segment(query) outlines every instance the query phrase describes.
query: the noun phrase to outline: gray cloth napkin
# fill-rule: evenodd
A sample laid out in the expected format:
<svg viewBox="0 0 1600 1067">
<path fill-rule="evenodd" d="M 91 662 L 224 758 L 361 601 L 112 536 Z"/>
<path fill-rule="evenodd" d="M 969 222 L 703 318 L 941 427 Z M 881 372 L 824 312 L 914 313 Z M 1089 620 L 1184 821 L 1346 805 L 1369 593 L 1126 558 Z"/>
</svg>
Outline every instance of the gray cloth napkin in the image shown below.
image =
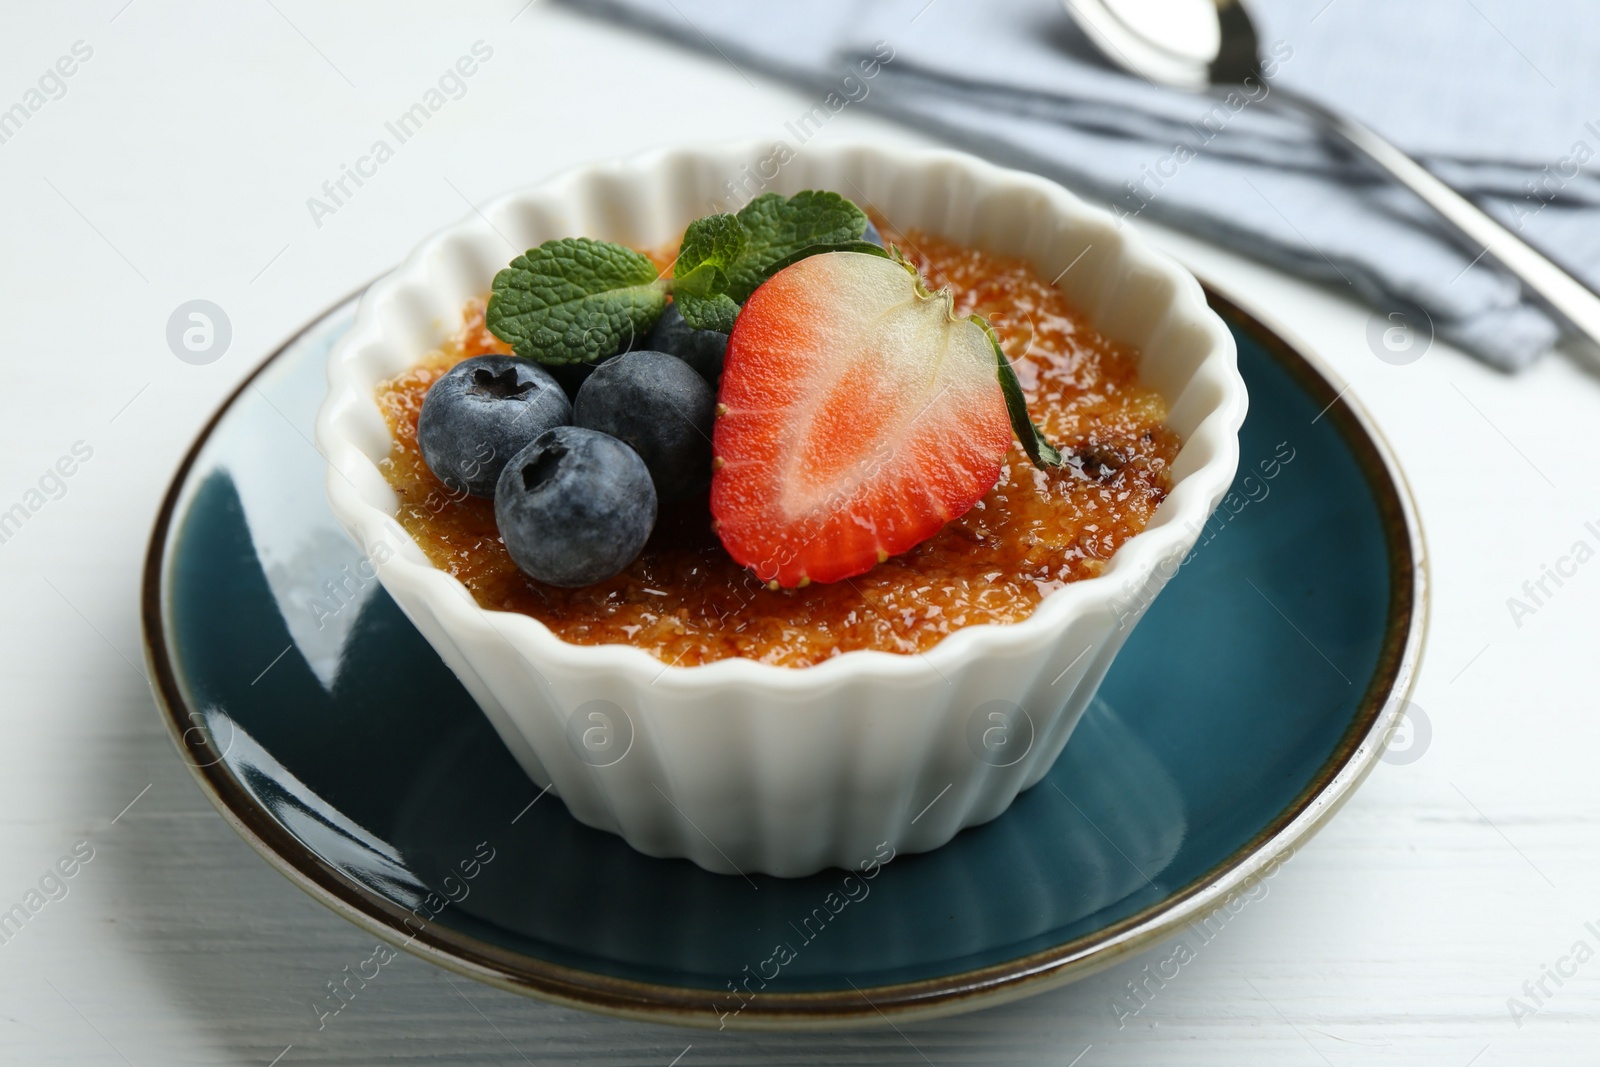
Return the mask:
<svg viewBox="0 0 1600 1067">
<path fill-rule="evenodd" d="M 1306 122 L 1259 102 L 1217 112 L 1218 100 L 1152 86 L 1115 70 L 1098 57 L 1056 0 L 809 0 L 803 5 L 724 0 L 563 0 L 568 4 L 717 54 L 750 79 L 769 73 L 874 109 L 1001 162 L 1039 172 L 1108 202 L 1117 213 L 1157 218 L 1291 271 L 1347 289 L 1382 312 L 1413 306 L 1426 310 L 1437 333 L 1502 369 L 1520 369 L 1548 349 L 1561 331 L 1545 312 L 1522 298 L 1517 282 L 1455 245 L 1420 201 L 1319 137 Z M 1254 0 L 1249 5 L 1266 51 L 1276 49 L 1275 81 L 1340 109 L 1382 132 L 1594 286 L 1600 279 L 1600 167 L 1585 165 L 1600 154 L 1600 66 L 1592 55 L 1600 34 L 1600 4 L 1527 6 L 1508 0 Z M 859 63 L 892 54 L 866 79 Z M 791 140 L 792 129 L 778 128 L 773 138 Z"/>
</svg>

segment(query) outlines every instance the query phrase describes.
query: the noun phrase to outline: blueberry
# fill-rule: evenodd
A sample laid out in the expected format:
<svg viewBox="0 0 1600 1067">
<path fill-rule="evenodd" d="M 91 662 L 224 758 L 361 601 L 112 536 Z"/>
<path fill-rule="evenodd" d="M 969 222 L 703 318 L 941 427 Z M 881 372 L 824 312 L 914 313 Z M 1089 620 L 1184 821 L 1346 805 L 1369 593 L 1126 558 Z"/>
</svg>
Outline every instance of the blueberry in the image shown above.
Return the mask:
<svg viewBox="0 0 1600 1067">
<path fill-rule="evenodd" d="M 554 379 L 541 366 L 523 358 L 488 354 L 463 360 L 432 385 L 425 397 L 419 417 L 417 437 L 425 462 L 438 478 L 452 488 L 485 497 L 493 496 L 498 476 L 508 460 L 544 431 L 571 422 L 571 403 Z"/>
<path fill-rule="evenodd" d="M 685 322 L 676 304 L 669 304 L 646 338 L 642 348 L 666 353 L 677 357 L 690 365 L 715 389 L 721 374 L 728 335 L 710 330 L 695 330 Z"/>
<path fill-rule="evenodd" d="M 660 500 L 671 500 L 698 489 L 709 476 L 711 435 L 716 399 L 711 387 L 683 361 L 661 352 L 641 350 L 614 357 L 601 364 L 582 386 L 574 405 L 574 425 L 606 433 L 627 443 L 641 456 L 652 477 Z"/>
<path fill-rule="evenodd" d="M 561 386 L 570 400 L 575 400 L 578 390 L 602 360 L 591 362 L 547 365 L 545 368 Z M 619 354 L 638 348 L 653 348 L 657 346 L 645 343 L 645 339 L 632 335 Z M 720 360 L 717 366 L 720 372 Z"/>
<path fill-rule="evenodd" d="M 574 426 L 561 426 L 545 431 L 512 458 L 501 473 L 495 492 L 495 515 L 500 534 L 514 562 L 531 577 L 551 585 L 573 588 L 600 582 L 621 572 L 636 558 L 651 534 L 657 514 L 657 497 L 644 461 L 629 446 L 605 434 Z"/>
<path fill-rule="evenodd" d="M 583 383 L 598 365 L 594 363 L 570 363 L 564 364 L 550 365 L 544 368 L 560 386 L 569 400 L 575 398 Z"/>
<path fill-rule="evenodd" d="M 875 244 L 886 249 L 886 244 L 880 233 L 874 223 L 869 220 L 862 236 L 861 240 Z"/>
</svg>

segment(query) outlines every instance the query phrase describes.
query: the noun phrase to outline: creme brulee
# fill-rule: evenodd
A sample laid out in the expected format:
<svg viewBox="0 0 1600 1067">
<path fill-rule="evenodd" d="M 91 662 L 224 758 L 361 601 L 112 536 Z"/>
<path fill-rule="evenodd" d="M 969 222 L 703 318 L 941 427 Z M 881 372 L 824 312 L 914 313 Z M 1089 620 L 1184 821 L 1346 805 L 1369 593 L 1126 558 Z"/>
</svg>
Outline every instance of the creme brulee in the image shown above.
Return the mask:
<svg viewBox="0 0 1600 1067">
<path fill-rule="evenodd" d="M 539 584 L 516 567 L 497 534 L 492 500 L 454 494 L 429 471 L 416 444 L 417 418 L 428 387 L 460 359 L 510 350 L 484 328 L 484 301 L 469 302 L 460 332 L 415 368 L 379 385 L 377 397 L 395 440 L 383 471 L 401 500 L 398 519 L 436 566 L 460 579 L 484 608 L 521 612 L 537 618 L 565 641 L 583 644 L 627 643 L 673 665 L 690 666 L 736 656 L 794 668 L 812 665 L 851 650 L 920 653 L 962 626 L 1018 622 L 1064 583 L 1097 575 L 1120 545 L 1142 530 L 1166 493 L 1179 438 L 1164 426 L 1166 403 L 1137 378 L 1137 354 L 1091 330 L 1058 290 L 1023 261 L 969 249 L 921 232 L 883 233 L 909 256 L 933 287 L 950 286 L 958 314 L 978 313 L 990 319 L 1014 363 L 1035 420 L 1072 461 L 1065 469 L 1039 471 L 1014 444 L 997 485 L 970 510 L 930 539 L 850 580 L 772 591 L 728 556 L 712 529 L 706 495 L 664 506 L 644 553 L 617 577 L 579 589 Z"/>
</svg>

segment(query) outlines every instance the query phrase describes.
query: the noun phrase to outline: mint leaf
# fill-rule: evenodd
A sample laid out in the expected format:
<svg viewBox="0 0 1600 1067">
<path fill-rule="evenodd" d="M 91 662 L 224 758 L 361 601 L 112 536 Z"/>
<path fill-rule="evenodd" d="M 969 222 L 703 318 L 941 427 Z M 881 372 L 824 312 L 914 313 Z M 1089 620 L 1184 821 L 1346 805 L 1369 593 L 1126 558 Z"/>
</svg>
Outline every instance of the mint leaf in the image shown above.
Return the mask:
<svg viewBox="0 0 1600 1067">
<path fill-rule="evenodd" d="M 988 322 L 978 315 L 973 315 L 968 318 L 983 329 L 992 344 L 998 364 L 998 378 L 1015 435 L 1033 464 L 1040 469 L 1063 466 L 1066 462 L 1057 448 L 1050 443 L 1030 417 L 1021 384 L 994 331 Z"/>
<path fill-rule="evenodd" d="M 674 269 L 673 294 L 686 323 L 692 328 L 729 332 L 740 306 L 725 294 L 729 284 L 728 269 L 738 260 L 746 245 L 746 233 L 738 219 L 729 213 L 702 217 L 689 225 L 685 234 Z"/>
<path fill-rule="evenodd" d="M 867 217 L 855 204 L 834 192 L 807 190 L 786 199 L 779 193 L 768 193 L 753 200 L 738 212 L 737 217 L 747 235 L 743 253 L 729 269 L 728 295 L 740 304 L 775 271 L 773 265 L 785 260 L 785 265 L 803 256 L 796 255 L 812 248 L 822 251 L 836 250 L 836 246 L 859 241 L 866 229 Z"/>
<path fill-rule="evenodd" d="M 690 294 L 675 297 L 686 324 L 696 330 L 708 330 L 726 334 L 731 331 L 741 307 L 723 292 L 709 297 L 701 297 Z"/>
<path fill-rule="evenodd" d="M 584 238 L 569 238 L 546 242 L 516 258 L 495 276 L 486 315 L 486 327 L 497 337 L 511 346 L 515 354 L 549 364 L 590 363 L 622 351 L 635 338 L 650 330 L 666 305 L 665 285 L 649 257 L 620 245 Z"/>
<path fill-rule="evenodd" d="M 747 242 L 747 234 L 745 228 L 737 217 L 731 214 L 716 214 L 700 218 L 691 223 L 685 232 L 674 269 L 675 293 L 681 286 L 680 280 L 704 266 L 713 266 L 726 271 L 744 252 Z"/>
</svg>

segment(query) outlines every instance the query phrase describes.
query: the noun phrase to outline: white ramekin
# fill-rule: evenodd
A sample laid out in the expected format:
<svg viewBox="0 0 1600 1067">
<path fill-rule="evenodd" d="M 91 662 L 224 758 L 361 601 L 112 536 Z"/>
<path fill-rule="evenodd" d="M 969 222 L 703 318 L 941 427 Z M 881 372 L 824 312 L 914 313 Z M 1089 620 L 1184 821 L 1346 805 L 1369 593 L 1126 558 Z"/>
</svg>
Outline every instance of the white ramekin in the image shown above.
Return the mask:
<svg viewBox="0 0 1600 1067">
<path fill-rule="evenodd" d="M 1051 182 L 954 152 L 890 150 L 854 145 L 778 150 L 766 143 L 665 151 L 573 170 L 529 189 L 505 195 L 424 241 L 396 271 L 369 287 L 354 325 L 329 358 L 329 392 L 316 425 L 333 513 L 375 563 L 383 586 L 469 690 L 531 779 L 554 790 L 580 822 L 614 832 L 648 855 L 687 858 L 714 872 L 801 876 L 829 866 L 856 867 L 889 847 L 900 853 L 938 848 L 963 828 L 993 819 L 1051 767 L 1135 620 L 1179 563 L 1233 479 L 1246 400 L 1232 337 L 1190 274 L 1126 227 Z M 1102 575 L 1054 592 L 1022 623 L 966 627 L 919 656 L 856 650 L 803 670 L 729 659 L 698 667 L 671 667 L 633 646 L 567 644 L 530 616 L 481 609 L 458 580 L 435 568 L 394 518 L 399 501 L 378 468 L 391 443 L 373 391 L 458 329 L 465 300 L 488 292 L 492 277 L 515 253 L 550 239 L 581 234 L 647 248 L 670 241 L 692 219 L 768 190 L 789 193 L 811 188 L 833 189 L 906 228 L 916 227 L 999 253 L 1024 257 L 1059 285 L 1098 330 L 1141 351 L 1141 376 L 1170 403 L 1169 425 L 1183 437 L 1170 492 L 1146 529 L 1118 550 Z"/>
</svg>

